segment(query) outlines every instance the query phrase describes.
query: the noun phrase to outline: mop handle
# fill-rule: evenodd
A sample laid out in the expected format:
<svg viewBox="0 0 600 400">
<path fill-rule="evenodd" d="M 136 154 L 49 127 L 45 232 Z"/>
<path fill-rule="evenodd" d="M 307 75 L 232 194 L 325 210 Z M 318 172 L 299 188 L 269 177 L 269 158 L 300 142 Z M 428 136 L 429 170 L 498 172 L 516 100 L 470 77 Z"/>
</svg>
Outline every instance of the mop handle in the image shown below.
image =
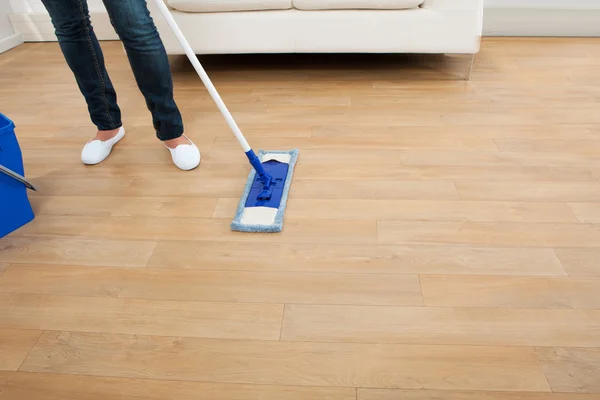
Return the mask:
<svg viewBox="0 0 600 400">
<path fill-rule="evenodd" d="M 223 116 L 239 142 L 245 153 L 251 152 L 251 148 L 235 121 L 231 114 L 222 100 L 219 94 L 206 73 L 188 42 L 170 12 L 164 0 L 155 0 L 155 2 L 186 54 L 188 58 L 194 67 Z"/>
</svg>

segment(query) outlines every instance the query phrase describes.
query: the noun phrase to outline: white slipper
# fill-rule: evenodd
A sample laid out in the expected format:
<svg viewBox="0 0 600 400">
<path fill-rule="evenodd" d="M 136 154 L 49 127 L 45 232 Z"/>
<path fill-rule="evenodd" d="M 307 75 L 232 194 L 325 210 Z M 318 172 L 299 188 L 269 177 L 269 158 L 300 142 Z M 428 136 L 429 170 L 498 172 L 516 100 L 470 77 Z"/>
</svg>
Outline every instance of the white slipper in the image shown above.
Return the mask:
<svg viewBox="0 0 600 400">
<path fill-rule="evenodd" d="M 84 147 L 81 155 L 83 163 L 87 165 L 94 165 L 99 163 L 103 161 L 108 157 L 112 150 L 113 146 L 123 138 L 125 134 L 125 131 L 123 127 L 121 127 L 118 132 L 116 136 L 106 141 L 97 140 L 93 140 L 87 143 Z"/>
<path fill-rule="evenodd" d="M 186 171 L 191 170 L 195 168 L 200 164 L 201 156 L 200 152 L 196 145 L 188 138 L 184 134 L 184 136 L 191 144 L 182 144 L 173 149 L 165 145 L 166 148 L 170 151 L 172 159 L 175 165 L 182 170 Z"/>
</svg>

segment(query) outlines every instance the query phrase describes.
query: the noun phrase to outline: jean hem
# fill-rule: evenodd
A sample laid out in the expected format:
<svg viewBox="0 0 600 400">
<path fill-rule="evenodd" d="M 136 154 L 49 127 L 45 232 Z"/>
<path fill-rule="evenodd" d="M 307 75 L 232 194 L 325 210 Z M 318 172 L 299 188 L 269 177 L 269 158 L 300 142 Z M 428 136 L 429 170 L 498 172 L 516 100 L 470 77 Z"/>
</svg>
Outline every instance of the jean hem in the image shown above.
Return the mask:
<svg viewBox="0 0 600 400">
<path fill-rule="evenodd" d="M 183 129 L 182 131 L 172 134 L 167 134 L 157 133 L 157 137 L 162 141 L 170 140 L 179 138 L 179 137 L 183 136 L 184 132 Z"/>
<path fill-rule="evenodd" d="M 122 123 L 118 123 L 114 125 L 102 126 L 97 126 L 95 127 L 99 130 L 97 131 L 106 131 L 115 130 L 120 128 L 124 126 L 123 125 Z"/>
</svg>

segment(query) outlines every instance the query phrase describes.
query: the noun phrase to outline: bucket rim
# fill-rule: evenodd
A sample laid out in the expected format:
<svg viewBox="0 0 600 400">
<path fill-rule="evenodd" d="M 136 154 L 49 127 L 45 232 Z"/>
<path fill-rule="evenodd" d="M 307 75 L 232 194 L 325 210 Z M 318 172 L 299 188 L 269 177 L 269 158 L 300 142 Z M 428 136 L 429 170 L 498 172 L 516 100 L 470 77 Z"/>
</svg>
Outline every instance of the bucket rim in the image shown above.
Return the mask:
<svg viewBox="0 0 600 400">
<path fill-rule="evenodd" d="M 5 135 L 3 134 L 14 132 L 15 126 L 13 121 L 6 116 L 0 112 L 0 136 Z"/>
</svg>

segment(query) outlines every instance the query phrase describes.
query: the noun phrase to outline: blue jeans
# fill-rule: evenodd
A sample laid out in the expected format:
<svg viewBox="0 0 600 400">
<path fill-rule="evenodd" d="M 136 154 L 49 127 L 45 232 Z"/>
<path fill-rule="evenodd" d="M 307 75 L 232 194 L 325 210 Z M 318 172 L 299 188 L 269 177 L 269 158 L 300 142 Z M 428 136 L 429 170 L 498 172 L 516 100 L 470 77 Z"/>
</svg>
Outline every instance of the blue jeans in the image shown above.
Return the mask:
<svg viewBox="0 0 600 400">
<path fill-rule="evenodd" d="M 173 85 L 168 57 L 155 25 L 151 17 L 145 0 L 103 0 L 113 26 L 124 46 L 138 86 L 144 97 L 148 108 L 152 116 L 153 125 L 160 140 L 167 140 L 180 137 L 184 131 L 182 117 L 173 97 Z M 85 98 L 92 122 L 101 130 L 113 130 L 122 126 L 120 109 L 117 103 L 117 95 L 106 69 L 102 51 L 91 24 L 86 0 L 41 0 L 51 17 L 59 44 L 68 65 L 74 75 L 80 90 Z"/>
</svg>

